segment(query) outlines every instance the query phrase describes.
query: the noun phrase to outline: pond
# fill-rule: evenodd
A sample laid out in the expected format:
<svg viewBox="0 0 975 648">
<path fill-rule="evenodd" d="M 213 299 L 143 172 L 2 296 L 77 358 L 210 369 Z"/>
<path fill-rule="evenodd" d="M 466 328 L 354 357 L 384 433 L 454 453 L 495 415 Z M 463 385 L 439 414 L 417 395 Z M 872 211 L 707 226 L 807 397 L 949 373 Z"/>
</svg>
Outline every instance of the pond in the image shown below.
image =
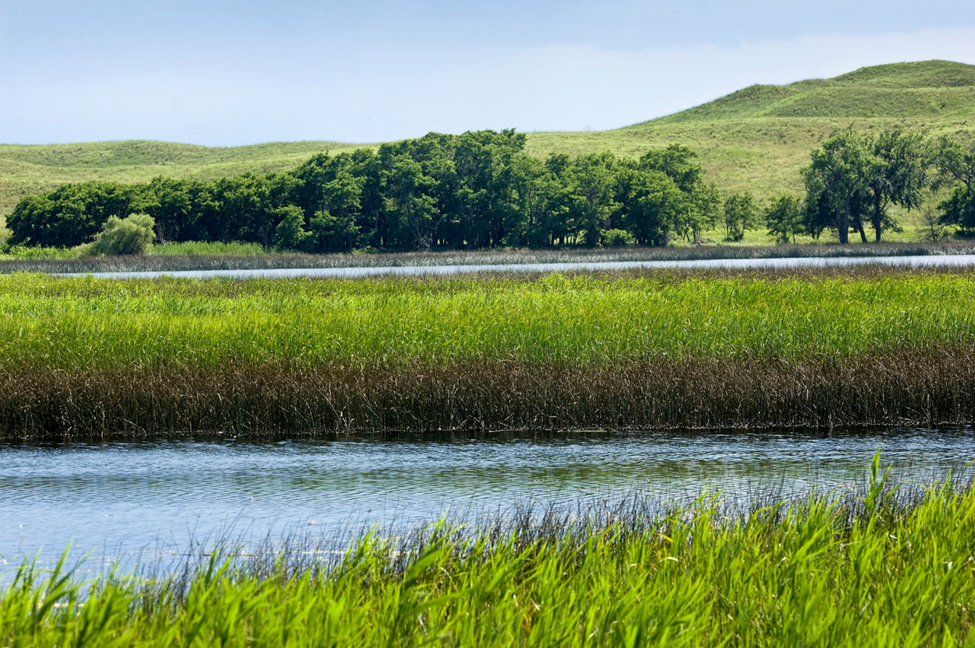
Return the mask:
<svg viewBox="0 0 975 648">
<path fill-rule="evenodd" d="M 967 428 L 948 430 L 900 429 L 880 432 L 691 434 L 587 432 L 536 435 L 481 435 L 477 437 L 384 439 L 366 436 L 338 440 L 259 443 L 148 442 L 50 446 L 0 445 L 0 556 L 9 566 L 40 553 L 42 563 L 56 560 L 70 544 L 73 558 L 85 557 L 94 570 L 118 560 L 173 555 L 195 542 L 205 544 L 230 538 L 244 542 L 314 533 L 344 542 L 349 533 L 374 525 L 388 528 L 434 520 L 448 513 L 454 520 L 530 505 L 544 509 L 612 501 L 637 493 L 686 501 L 708 488 L 729 497 L 744 498 L 770 492 L 785 495 L 817 489 L 847 489 L 864 480 L 873 456 L 879 451 L 883 462 L 893 466 L 901 479 L 926 484 L 975 460 L 975 433 Z"/>
</svg>

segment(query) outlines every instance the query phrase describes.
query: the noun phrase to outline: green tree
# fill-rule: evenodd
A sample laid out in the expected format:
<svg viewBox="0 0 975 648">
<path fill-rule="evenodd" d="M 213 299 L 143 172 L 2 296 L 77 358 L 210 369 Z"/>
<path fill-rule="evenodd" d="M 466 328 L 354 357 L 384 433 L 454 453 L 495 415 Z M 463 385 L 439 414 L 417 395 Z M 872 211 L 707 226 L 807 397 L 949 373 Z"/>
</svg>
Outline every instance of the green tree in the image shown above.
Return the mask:
<svg viewBox="0 0 975 648">
<path fill-rule="evenodd" d="M 724 219 L 726 231 L 726 241 L 741 241 L 744 237 L 744 231 L 754 226 L 758 215 L 758 206 L 752 194 L 747 192 L 733 193 L 724 202 Z"/>
<path fill-rule="evenodd" d="M 287 206 L 276 210 L 274 215 L 280 219 L 275 228 L 274 241 L 275 246 L 281 250 L 300 250 L 309 233 L 304 229 L 304 212 L 297 206 Z"/>
<path fill-rule="evenodd" d="M 938 171 L 938 177 L 934 184 L 936 188 L 948 185 L 957 185 L 949 198 L 938 205 L 941 214 L 939 220 L 942 224 L 958 226 L 965 235 L 972 235 L 975 231 L 975 140 L 964 143 L 946 136 L 939 141 L 934 158 L 934 163 Z"/>
<path fill-rule="evenodd" d="M 671 177 L 660 171 L 648 169 L 638 165 L 622 170 L 618 176 L 618 199 L 621 209 L 623 227 L 632 234 L 638 244 L 645 245 L 662 246 L 667 244 L 685 221 L 689 211 L 693 210 L 693 200 L 680 189 Z"/>
<path fill-rule="evenodd" d="M 121 219 L 131 213 L 141 211 L 144 201 L 145 186 L 114 183 L 89 182 L 85 183 L 64 185 L 42 197 L 27 197 L 17 206 L 7 223 L 12 233 L 10 243 L 16 245 L 59 247 L 72 247 L 85 243 L 98 233 L 109 217 L 115 216 Z"/>
<path fill-rule="evenodd" d="M 975 235 L 975 200 L 967 187 L 963 186 L 956 186 L 950 197 L 938 204 L 939 215 L 938 222 L 942 225 L 953 225 L 957 227 L 961 235 L 968 237 Z"/>
<path fill-rule="evenodd" d="M 796 235 L 804 232 L 803 221 L 803 210 L 801 200 L 794 196 L 787 194 L 782 194 L 773 198 L 764 211 L 764 219 L 770 236 L 774 236 L 778 244 L 796 243 Z"/>
<path fill-rule="evenodd" d="M 923 189 L 928 185 L 927 172 L 930 157 L 926 151 L 920 134 L 891 129 L 884 131 L 870 141 L 870 156 L 866 163 L 866 185 L 869 196 L 870 222 L 875 233 L 875 241 L 880 243 L 883 230 L 901 231 L 899 224 L 890 216 L 888 209 L 892 203 L 910 210 L 920 207 Z"/>
<path fill-rule="evenodd" d="M 866 202 L 866 183 L 868 172 L 870 144 L 865 137 L 851 130 L 847 130 L 827 139 L 822 146 L 812 152 L 810 165 L 802 171 L 807 194 L 806 201 L 818 221 L 826 221 L 828 226 L 836 229 L 840 244 L 849 243 L 849 230 L 856 227 L 865 243 L 866 237 L 863 225 L 864 206 Z"/>
<path fill-rule="evenodd" d="M 572 209 L 576 228 L 586 246 L 594 247 L 600 244 L 601 232 L 607 225 L 620 205 L 614 200 L 614 171 L 615 159 L 610 153 L 579 156 L 572 165 L 571 188 L 575 198 L 572 202 Z"/>
<path fill-rule="evenodd" d="M 424 174 L 420 164 L 407 156 L 401 155 L 392 160 L 386 178 L 386 208 L 393 226 L 395 246 L 408 249 L 428 249 L 432 243 L 431 235 L 435 212 L 435 200 L 430 194 L 435 185 L 434 180 Z"/>
<path fill-rule="evenodd" d="M 701 239 L 704 231 L 712 228 L 716 224 L 722 203 L 720 194 L 715 186 L 705 181 L 701 165 L 697 161 L 697 154 L 685 146 L 674 144 L 663 149 L 650 151 L 640 159 L 640 165 L 645 169 L 659 171 L 670 177 L 687 198 L 686 207 L 682 212 L 680 221 L 675 223 L 675 233 L 697 243 Z"/>
</svg>

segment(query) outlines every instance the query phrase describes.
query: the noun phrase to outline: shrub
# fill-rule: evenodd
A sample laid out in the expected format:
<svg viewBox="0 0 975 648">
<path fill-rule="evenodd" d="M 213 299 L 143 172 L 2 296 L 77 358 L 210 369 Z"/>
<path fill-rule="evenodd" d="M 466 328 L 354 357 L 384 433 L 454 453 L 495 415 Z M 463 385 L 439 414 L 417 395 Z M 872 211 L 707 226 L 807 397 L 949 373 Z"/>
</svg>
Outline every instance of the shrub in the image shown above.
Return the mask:
<svg viewBox="0 0 975 648">
<path fill-rule="evenodd" d="M 605 247 L 623 247 L 635 245 L 636 241 L 635 237 L 628 231 L 620 229 L 610 229 L 602 231 L 602 245 Z"/>
<path fill-rule="evenodd" d="M 130 214 L 125 220 L 114 216 L 109 218 L 91 245 L 89 253 L 93 255 L 101 255 L 110 256 L 144 254 L 154 238 L 155 220 L 147 214 Z"/>
</svg>

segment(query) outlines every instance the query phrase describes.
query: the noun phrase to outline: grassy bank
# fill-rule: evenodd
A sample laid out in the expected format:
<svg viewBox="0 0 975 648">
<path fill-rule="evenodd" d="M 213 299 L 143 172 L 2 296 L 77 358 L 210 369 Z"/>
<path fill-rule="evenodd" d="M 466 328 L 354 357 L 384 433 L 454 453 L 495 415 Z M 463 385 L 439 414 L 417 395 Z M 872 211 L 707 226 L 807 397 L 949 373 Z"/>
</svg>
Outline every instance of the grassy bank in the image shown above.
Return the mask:
<svg viewBox="0 0 975 648">
<path fill-rule="evenodd" d="M 486 646 L 801 645 L 914 646 L 972 645 L 971 612 L 975 599 L 975 499 L 970 488 L 947 483 L 932 488 L 895 491 L 875 466 L 872 482 L 860 496 L 814 497 L 792 503 L 756 502 L 749 511 L 728 518 L 714 499 L 703 498 L 696 504 L 653 515 L 640 501 L 575 518 L 559 514 L 502 521 L 476 529 L 453 530 L 443 525 L 390 541 L 371 534 L 354 541 L 343 556 L 329 558 L 293 550 L 255 561 L 214 556 L 188 562 L 184 573 L 146 580 L 112 575 L 80 583 L 63 569 L 47 574 L 26 564 L 0 596 L 0 644 L 42 646 L 175 645 L 274 646 Z"/>
<path fill-rule="evenodd" d="M 975 276 L 970 272 L 896 271 L 865 266 L 857 269 L 795 272 L 634 272 L 619 274 L 482 276 L 457 279 L 118 281 L 24 275 L 0 276 L 0 427 L 5 438 L 100 438 L 164 433 L 301 434 L 390 429 L 455 430 L 488 428 L 814 426 L 962 423 L 975 422 Z"/>
</svg>

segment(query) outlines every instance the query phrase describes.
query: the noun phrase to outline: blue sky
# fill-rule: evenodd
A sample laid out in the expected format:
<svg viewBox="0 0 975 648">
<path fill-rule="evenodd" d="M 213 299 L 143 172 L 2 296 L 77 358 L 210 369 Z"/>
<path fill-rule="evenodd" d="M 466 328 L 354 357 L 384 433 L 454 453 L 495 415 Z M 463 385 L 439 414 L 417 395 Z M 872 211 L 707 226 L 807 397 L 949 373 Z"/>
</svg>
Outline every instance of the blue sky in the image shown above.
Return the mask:
<svg viewBox="0 0 975 648">
<path fill-rule="evenodd" d="M 521 130 L 574 130 L 614 128 L 690 107 L 752 83 L 779 83 L 838 74 L 864 65 L 941 57 L 975 64 L 975 3 L 952 0 L 938 3 L 824 0 L 816 3 L 610 0 L 591 2 L 541 0 L 476 2 L 364 0 L 357 2 L 186 0 L 163 2 L 124 0 L 0 0 L 0 143 L 44 143 L 138 138 L 220 145 L 311 139 L 366 142 L 472 129 L 515 127 Z"/>
</svg>

